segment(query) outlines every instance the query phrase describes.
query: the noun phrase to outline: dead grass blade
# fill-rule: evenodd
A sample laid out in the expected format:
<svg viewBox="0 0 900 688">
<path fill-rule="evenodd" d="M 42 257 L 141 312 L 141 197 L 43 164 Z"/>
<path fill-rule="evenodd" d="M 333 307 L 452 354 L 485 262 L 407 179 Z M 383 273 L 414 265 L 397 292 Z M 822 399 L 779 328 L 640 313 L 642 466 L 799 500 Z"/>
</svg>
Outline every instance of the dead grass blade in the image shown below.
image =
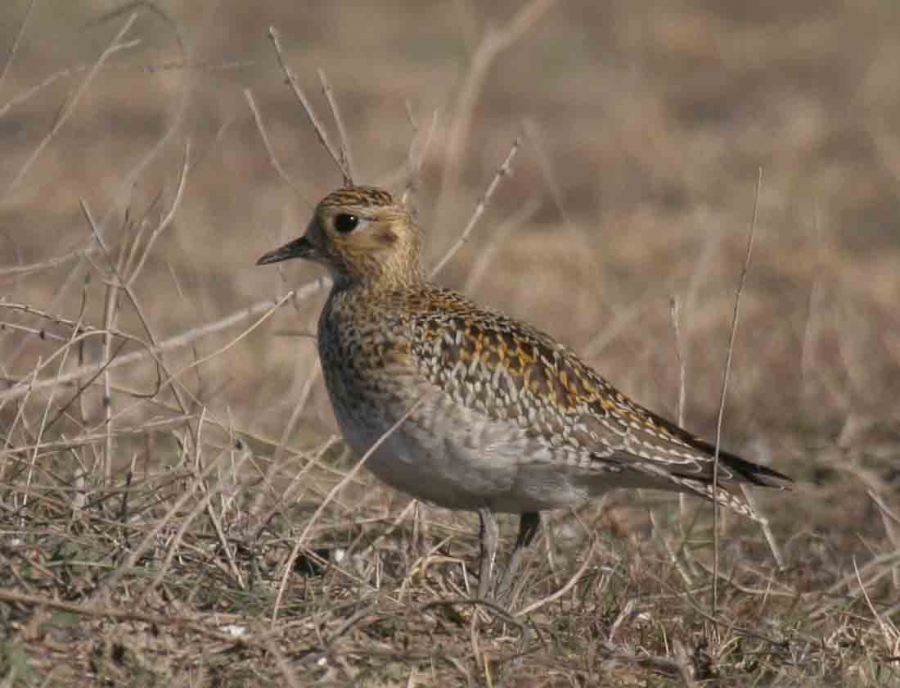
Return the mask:
<svg viewBox="0 0 900 688">
<path fill-rule="evenodd" d="M 581 578 L 592 560 L 595 547 L 595 539 L 591 537 L 589 548 L 584 561 L 576 571 L 563 586 L 551 594 L 534 601 L 515 613 L 516 617 L 526 616 L 534 612 L 552 602 L 559 599 L 571 590 Z"/>
<path fill-rule="evenodd" d="M 439 228 L 443 227 L 449 199 L 455 194 L 458 186 L 464 147 L 470 135 L 472 118 L 477 101 L 491 67 L 499 56 L 518 42 L 554 4 L 556 0 L 530 0 L 517 11 L 504 25 L 497 29 L 491 28 L 486 31 L 474 53 L 451 120 L 451 127 L 445 146 L 445 160 L 435 215 L 435 225 Z"/>
<path fill-rule="evenodd" d="M 23 15 L 19 28 L 7 54 L 6 59 L 3 64 L 2 70 L 0 70 L 0 90 L 2 90 L 3 84 L 10 68 L 11 67 L 25 31 L 26 26 L 36 0 L 30 0 Z"/>
<path fill-rule="evenodd" d="M 107 60 L 119 47 L 122 40 L 137 19 L 137 14 L 132 14 L 125 22 L 112 41 L 99 57 L 73 95 L 66 101 L 49 131 L 27 158 L 1 195 L 5 199 L 18 185 L 44 150 L 56 136 L 66 122 L 85 93 Z"/>
<path fill-rule="evenodd" d="M 293 566 L 297 556 L 314 524 L 340 491 L 356 476 L 371 456 L 428 398 L 427 394 L 421 396 L 365 453 L 349 472 L 330 491 L 310 518 L 297 540 L 285 565 L 279 586 L 271 617 L 272 625 L 276 623 L 278 613 L 288 578 L 293 570 Z"/>
<path fill-rule="evenodd" d="M 269 136 L 262 120 L 261 114 L 256 104 L 251 90 L 248 87 L 244 92 L 245 97 L 253 115 L 256 126 L 259 132 L 270 162 L 280 177 L 305 203 L 311 207 L 314 205 L 303 192 L 283 167 L 275 154 L 270 142 Z"/>
<path fill-rule="evenodd" d="M 335 97 L 323 69 L 319 68 L 317 72 L 322 88 L 324 94 L 332 113 L 338 132 L 340 142 L 341 168 L 345 173 L 344 184 L 352 184 L 356 178 L 350 144 L 348 134 Z"/>
<path fill-rule="evenodd" d="M 332 144 L 324 128 L 315 113 L 298 80 L 287 63 L 281 45 L 278 32 L 274 27 L 269 27 L 269 37 L 273 44 L 279 64 L 293 91 L 302 109 L 307 116 L 320 142 L 328 153 L 341 173 L 344 185 L 348 186 L 353 184 L 353 177 L 338 152 Z"/>
<path fill-rule="evenodd" d="M 461 235 L 429 273 L 431 278 L 435 277 L 468 240 L 477 223 L 485 211 L 490 200 L 503 178 L 512 172 L 511 164 L 518 150 L 519 142 L 518 137 L 514 142 L 502 164 L 498 169 L 484 193 L 477 203 L 469 220 Z"/>
<path fill-rule="evenodd" d="M 439 120 L 439 113 L 436 109 L 432 114 L 428 130 L 424 135 L 424 140 L 409 102 L 407 100 L 406 109 L 409 121 L 413 129 L 413 133 L 408 152 L 406 166 L 406 180 L 402 197 L 402 202 L 406 204 L 417 187 L 423 166 L 429 152 Z"/>
<path fill-rule="evenodd" d="M 59 384 L 69 384 L 83 377 L 97 375 L 106 368 L 115 368 L 136 363 L 164 352 L 186 346 L 199 339 L 235 326 L 248 319 L 263 314 L 262 318 L 252 326 L 257 326 L 288 300 L 302 301 L 330 286 L 330 279 L 322 277 L 295 290 L 276 300 L 268 299 L 239 310 L 226 317 L 186 331 L 161 342 L 156 346 L 114 358 L 106 366 L 102 363 L 84 365 L 75 370 L 52 379 L 33 381 L 26 385 L 24 380 L 7 390 L 0 392 L 0 407 L 6 402 L 18 399 L 30 393 L 47 389 Z M 185 371 L 181 369 L 175 376 Z M 222 348 L 216 354 L 220 353 L 226 348 Z M 197 362 L 188 367 L 197 366 Z M 89 336 L 92 332 L 81 336 Z"/>
<path fill-rule="evenodd" d="M 748 234 L 746 249 L 738 286 L 736 290 L 725 365 L 716 427 L 714 463 L 713 468 L 713 493 L 718 495 L 719 457 L 723 426 L 725 404 L 726 400 L 734 347 L 739 319 L 741 299 L 749 269 L 757 220 L 760 194 L 763 181 L 763 168 L 760 166 L 758 176 L 752 218 Z M 714 516 L 714 569 L 712 599 L 712 615 L 717 614 L 719 555 L 720 551 L 719 534 L 719 518 L 720 510 L 718 500 L 713 500 Z"/>
</svg>

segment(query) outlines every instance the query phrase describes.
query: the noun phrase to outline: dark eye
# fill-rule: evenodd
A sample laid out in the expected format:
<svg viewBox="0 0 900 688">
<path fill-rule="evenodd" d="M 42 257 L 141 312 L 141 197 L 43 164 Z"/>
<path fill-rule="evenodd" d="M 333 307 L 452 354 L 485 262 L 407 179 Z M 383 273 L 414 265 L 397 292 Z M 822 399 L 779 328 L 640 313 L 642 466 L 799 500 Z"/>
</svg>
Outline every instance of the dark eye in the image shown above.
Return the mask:
<svg viewBox="0 0 900 688">
<path fill-rule="evenodd" d="M 359 225 L 359 219 L 357 216 L 350 214 L 340 214 L 335 217 L 334 226 L 336 231 L 343 234 L 353 231 Z"/>
</svg>

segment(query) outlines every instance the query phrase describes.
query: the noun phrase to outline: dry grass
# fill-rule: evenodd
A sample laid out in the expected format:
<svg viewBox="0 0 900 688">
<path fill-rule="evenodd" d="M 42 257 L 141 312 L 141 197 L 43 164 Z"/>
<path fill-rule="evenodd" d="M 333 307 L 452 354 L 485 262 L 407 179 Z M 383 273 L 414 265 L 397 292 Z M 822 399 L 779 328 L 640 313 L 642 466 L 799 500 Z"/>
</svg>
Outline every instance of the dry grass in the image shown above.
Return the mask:
<svg viewBox="0 0 900 688">
<path fill-rule="evenodd" d="M 158 3 L 109 14 L 108 4 L 87 0 L 65 4 L 14 2 L 0 8 L 0 125 L 5 147 L 0 172 L 0 438 L 0 680 L 5 685 L 485 685 L 900 686 L 900 472 L 900 318 L 895 305 L 900 288 L 900 97 L 895 87 L 900 15 L 890 2 L 554 2 L 344 4 L 340 3 Z M 754 493 L 783 552 L 781 569 L 757 526 L 721 513 L 717 583 L 712 509 L 652 493 L 625 493 L 548 518 L 508 610 L 468 602 L 477 547 L 475 518 L 409 502 L 354 468 L 334 430 L 311 339 L 325 284 L 314 266 L 254 269 L 256 256 L 300 232 L 313 202 L 345 176 L 411 193 L 428 232 L 430 264 L 444 266 L 440 280 L 540 325 L 576 348 L 626 392 L 699 432 L 715 436 L 726 353 L 732 356 L 722 444 L 798 478 L 794 493 Z M 735 295 L 753 212 L 759 215 L 734 347 L 728 349 Z M 284 57 L 325 133 L 320 138 L 285 77 L 267 32 L 276 27 Z M 479 202 L 517 137 L 518 153 L 487 203 Z M 766 172 L 755 212 L 754 195 L 759 167 Z"/>
</svg>

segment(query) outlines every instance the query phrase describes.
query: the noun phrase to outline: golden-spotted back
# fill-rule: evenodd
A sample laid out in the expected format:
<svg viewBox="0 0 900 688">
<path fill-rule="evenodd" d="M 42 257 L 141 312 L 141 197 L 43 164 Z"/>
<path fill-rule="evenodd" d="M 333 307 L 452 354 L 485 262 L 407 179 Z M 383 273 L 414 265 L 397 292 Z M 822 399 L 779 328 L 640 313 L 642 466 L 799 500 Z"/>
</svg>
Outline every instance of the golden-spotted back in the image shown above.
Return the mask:
<svg viewBox="0 0 900 688">
<path fill-rule="evenodd" d="M 386 482 L 414 496 L 453 508 L 527 513 L 568 506 L 616 487 L 648 487 L 696 493 L 757 519 L 737 485 L 745 483 L 781 488 L 788 477 L 725 452 L 719 452 L 718 487 L 713 488 L 714 447 L 630 400 L 567 349 L 533 327 L 486 308 L 424 279 L 420 265 L 421 234 L 412 213 L 380 188 L 354 187 L 335 191 L 319 203 L 305 236 L 261 258 L 262 264 L 300 256 L 325 264 L 336 281 L 319 321 L 319 350 L 328 391 L 342 432 L 353 449 L 362 455 L 413 408 L 402 424 L 369 459 L 368 467 Z"/>
</svg>

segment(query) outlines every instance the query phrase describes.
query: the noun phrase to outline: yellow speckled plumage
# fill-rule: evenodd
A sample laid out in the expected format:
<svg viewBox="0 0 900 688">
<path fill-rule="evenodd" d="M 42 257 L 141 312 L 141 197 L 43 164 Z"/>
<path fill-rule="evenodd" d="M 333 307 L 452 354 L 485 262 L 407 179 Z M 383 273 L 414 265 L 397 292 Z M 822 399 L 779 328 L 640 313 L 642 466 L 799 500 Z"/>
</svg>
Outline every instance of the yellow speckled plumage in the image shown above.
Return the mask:
<svg viewBox="0 0 900 688">
<path fill-rule="evenodd" d="M 319 321 L 319 351 L 328 391 L 343 435 L 358 455 L 366 451 L 417 402 L 421 404 L 369 459 L 368 467 L 384 481 L 412 495 L 451 508 L 479 511 L 484 533 L 496 529 L 491 514 L 502 511 L 523 514 L 517 551 L 532 538 L 540 510 L 570 506 L 616 487 L 643 487 L 695 493 L 760 521 L 737 486 L 743 483 L 781 488 L 788 477 L 720 450 L 717 489 L 713 488 L 714 447 L 628 399 L 569 350 L 538 330 L 425 280 L 420 265 L 421 232 L 412 214 L 386 191 L 370 187 L 351 187 L 335 191 L 320 202 L 304 236 L 260 258 L 263 264 L 300 256 L 324 264 L 335 282 Z M 490 542 L 486 544 L 488 559 L 493 559 Z"/>
</svg>

